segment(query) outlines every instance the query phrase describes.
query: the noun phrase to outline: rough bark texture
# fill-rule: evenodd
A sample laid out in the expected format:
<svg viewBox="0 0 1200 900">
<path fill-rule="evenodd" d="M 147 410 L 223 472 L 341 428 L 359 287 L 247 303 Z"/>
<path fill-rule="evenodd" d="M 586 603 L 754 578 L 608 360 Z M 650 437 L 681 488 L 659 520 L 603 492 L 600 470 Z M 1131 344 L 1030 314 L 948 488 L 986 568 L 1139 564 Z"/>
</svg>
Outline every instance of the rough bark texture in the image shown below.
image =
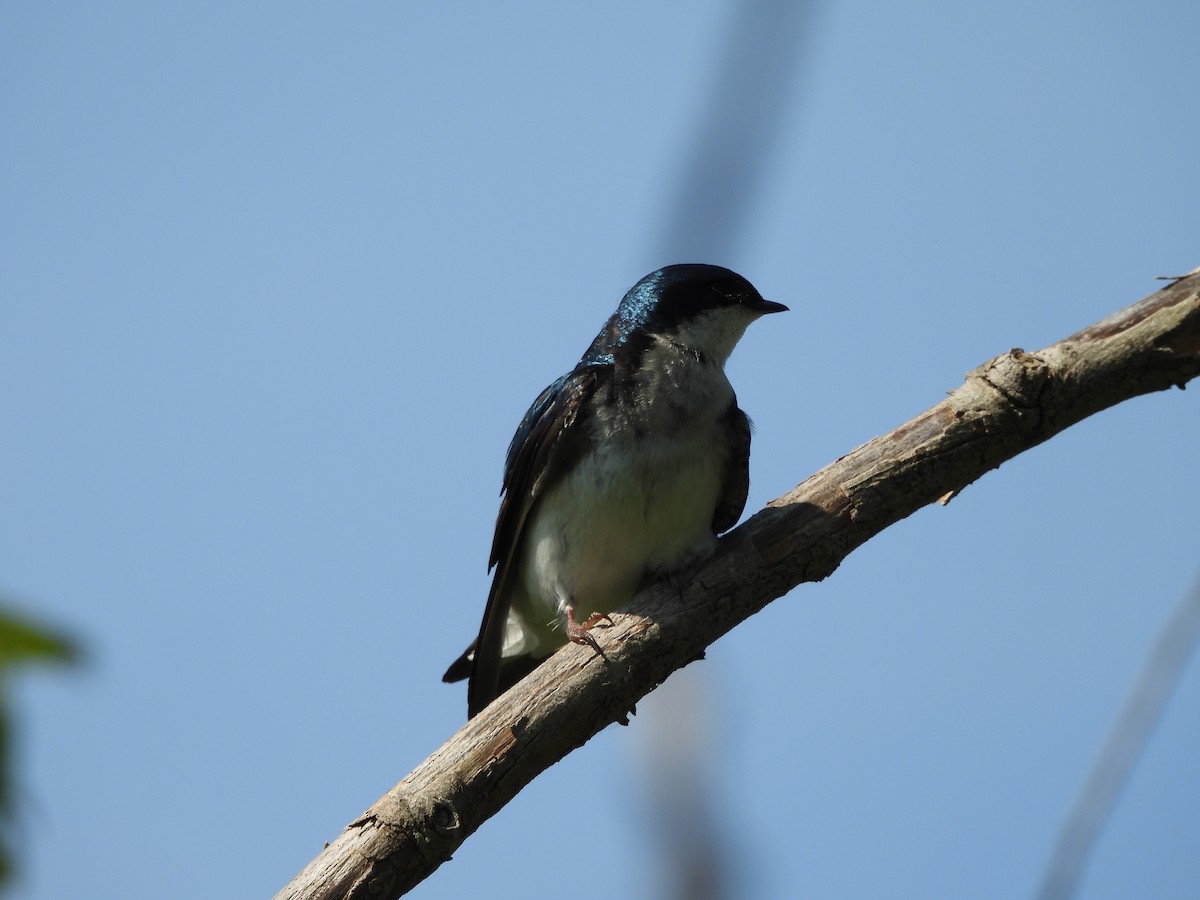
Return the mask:
<svg viewBox="0 0 1200 900">
<path fill-rule="evenodd" d="M 675 670 L 702 656 L 708 644 L 798 584 L 827 578 L 851 551 L 893 523 L 940 498 L 943 502 L 988 471 L 1094 413 L 1138 395 L 1183 385 L 1200 373 L 1200 274 L 1192 273 L 1126 309 L 1034 354 L 1014 349 L 970 371 L 963 386 L 928 411 L 827 466 L 723 538 L 714 557 L 679 586 L 651 586 L 614 615 L 615 626 L 594 630 L 607 659 L 582 646 L 566 647 L 464 727 L 343 831 L 276 898 L 395 898 L 433 872 L 472 833 L 540 773 L 613 722 L 625 721 L 637 701 Z"/>
</svg>

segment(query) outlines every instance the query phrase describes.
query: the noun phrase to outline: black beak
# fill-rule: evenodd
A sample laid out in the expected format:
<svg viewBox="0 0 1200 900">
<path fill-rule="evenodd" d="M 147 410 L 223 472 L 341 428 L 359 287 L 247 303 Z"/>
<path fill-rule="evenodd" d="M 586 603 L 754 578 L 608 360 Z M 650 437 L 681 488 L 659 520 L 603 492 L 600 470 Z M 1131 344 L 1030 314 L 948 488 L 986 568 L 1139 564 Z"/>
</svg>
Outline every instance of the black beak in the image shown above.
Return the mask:
<svg viewBox="0 0 1200 900">
<path fill-rule="evenodd" d="M 751 304 L 751 308 L 761 314 L 767 314 L 788 311 L 788 307 L 780 303 L 763 299 L 760 299 Z"/>
</svg>

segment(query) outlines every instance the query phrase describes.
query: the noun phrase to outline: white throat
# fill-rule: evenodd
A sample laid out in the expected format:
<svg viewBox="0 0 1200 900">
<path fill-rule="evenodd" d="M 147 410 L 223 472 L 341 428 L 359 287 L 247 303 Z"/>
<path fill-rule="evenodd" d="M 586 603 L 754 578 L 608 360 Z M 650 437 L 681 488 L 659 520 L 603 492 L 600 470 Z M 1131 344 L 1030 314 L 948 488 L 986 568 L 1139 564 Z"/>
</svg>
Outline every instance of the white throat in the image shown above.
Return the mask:
<svg viewBox="0 0 1200 900">
<path fill-rule="evenodd" d="M 739 306 L 715 309 L 704 312 L 686 322 L 670 337 L 662 336 L 673 343 L 699 354 L 708 361 L 720 367 L 724 365 L 751 322 L 760 317 L 761 313 Z"/>
</svg>

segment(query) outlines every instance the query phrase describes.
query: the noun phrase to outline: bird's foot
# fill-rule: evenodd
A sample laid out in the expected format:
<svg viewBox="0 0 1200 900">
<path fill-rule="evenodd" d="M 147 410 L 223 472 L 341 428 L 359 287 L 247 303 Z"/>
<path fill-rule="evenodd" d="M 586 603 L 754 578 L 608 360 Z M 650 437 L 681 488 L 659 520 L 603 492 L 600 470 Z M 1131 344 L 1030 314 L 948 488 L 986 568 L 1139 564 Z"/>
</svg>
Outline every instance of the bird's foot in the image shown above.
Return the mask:
<svg viewBox="0 0 1200 900">
<path fill-rule="evenodd" d="M 566 606 L 566 635 L 571 642 L 591 646 L 600 656 L 604 655 L 595 638 L 588 632 L 601 621 L 607 621 L 610 625 L 614 624 L 609 615 L 602 613 L 593 613 L 583 623 L 576 622 L 573 607 Z"/>
</svg>

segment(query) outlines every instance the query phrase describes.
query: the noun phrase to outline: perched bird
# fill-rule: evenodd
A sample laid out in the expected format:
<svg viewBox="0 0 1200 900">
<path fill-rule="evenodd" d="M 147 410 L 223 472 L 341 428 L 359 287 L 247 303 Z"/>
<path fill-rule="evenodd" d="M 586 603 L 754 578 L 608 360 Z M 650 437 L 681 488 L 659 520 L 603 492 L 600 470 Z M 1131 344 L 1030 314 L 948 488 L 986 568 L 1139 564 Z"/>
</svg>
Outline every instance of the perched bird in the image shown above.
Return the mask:
<svg viewBox="0 0 1200 900">
<path fill-rule="evenodd" d="M 468 679 L 468 715 L 472 717 L 568 640 L 599 648 L 588 630 L 651 580 L 676 572 L 712 554 L 717 535 L 735 525 L 746 503 L 751 427 L 724 372 L 724 364 L 749 324 L 764 314 L 786 311 L 785 305 L 765 300 L 741 275 L 714 265 L 686 264 L 667 266 L 646 276 L 630 290 L 573 370 L 556 380 L 537 397 L 519 425 L 507 452 L 500 507 L 489 564 L 495 571 L 477 640 L 445 672 L 444 682 Z"/>
</svg>

